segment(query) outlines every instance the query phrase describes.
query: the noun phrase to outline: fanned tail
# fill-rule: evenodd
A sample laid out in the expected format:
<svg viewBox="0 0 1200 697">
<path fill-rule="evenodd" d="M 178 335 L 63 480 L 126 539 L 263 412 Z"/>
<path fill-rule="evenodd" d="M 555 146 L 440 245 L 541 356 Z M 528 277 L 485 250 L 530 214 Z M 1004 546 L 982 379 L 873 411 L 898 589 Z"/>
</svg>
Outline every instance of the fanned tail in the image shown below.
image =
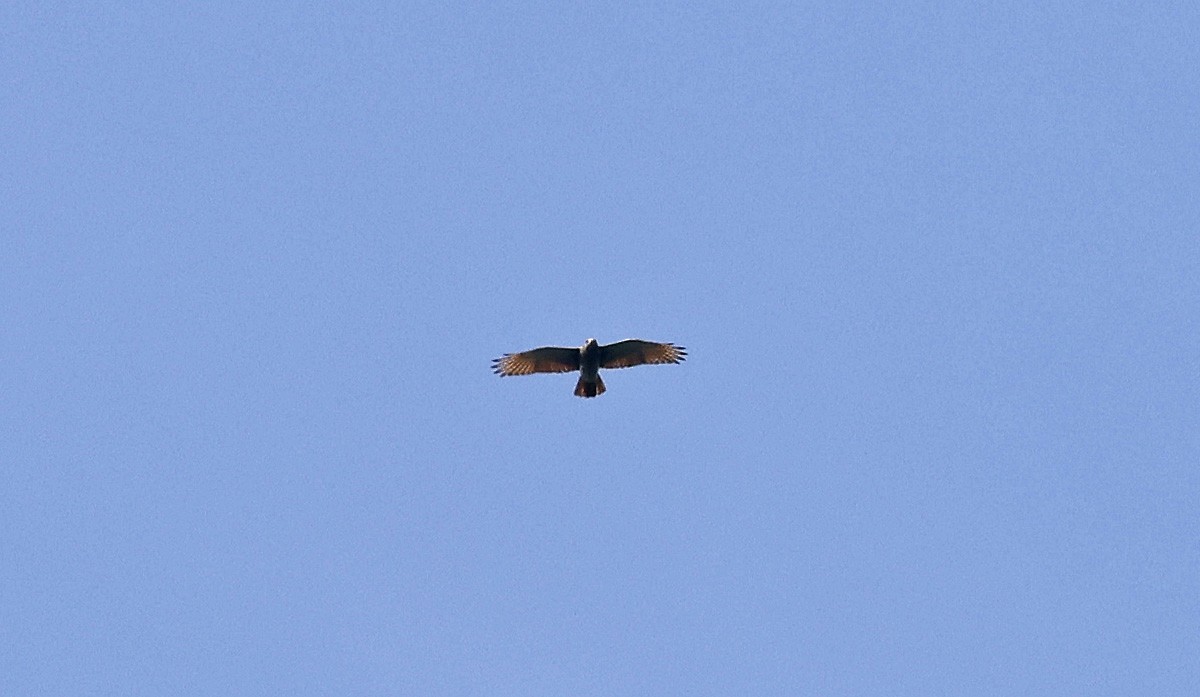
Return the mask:
<svg viewBox="0 0 1200 697">
<path fill-rule="evenodd" d="M 601 378 L 598 376 L 592 381 L 588 381 L 581 377 L 575 388 L 574 394 L 579 397 L 588 398 L 595 397 L 605 392 L 606 388 Z"/>
</svg>

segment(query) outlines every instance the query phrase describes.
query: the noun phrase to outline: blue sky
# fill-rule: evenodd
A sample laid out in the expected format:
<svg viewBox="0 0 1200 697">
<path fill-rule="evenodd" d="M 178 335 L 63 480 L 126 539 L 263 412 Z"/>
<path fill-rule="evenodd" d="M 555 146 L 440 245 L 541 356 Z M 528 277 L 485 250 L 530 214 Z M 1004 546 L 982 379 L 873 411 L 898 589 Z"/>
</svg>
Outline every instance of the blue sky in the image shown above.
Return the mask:
<svg viewBox="0 0 1200 697">
<path fill-rule="evenodd" d="M 1192 3 L 856 3 L 572 4 L 8 3 L 0 13 L 0 224 L 5 240 L 0 258 L 0 691 L 5 694 L 820 695 L 1194 695 L 1200 687 L 1200 309 L 1200 42 Z M 594 338 L 669 340 L 689 347 L 686 364 L 609 372 L 601 399 L 575 399 L 570 375 L 496 379 L 488 362 L 504 352 Z"/>
</svg>

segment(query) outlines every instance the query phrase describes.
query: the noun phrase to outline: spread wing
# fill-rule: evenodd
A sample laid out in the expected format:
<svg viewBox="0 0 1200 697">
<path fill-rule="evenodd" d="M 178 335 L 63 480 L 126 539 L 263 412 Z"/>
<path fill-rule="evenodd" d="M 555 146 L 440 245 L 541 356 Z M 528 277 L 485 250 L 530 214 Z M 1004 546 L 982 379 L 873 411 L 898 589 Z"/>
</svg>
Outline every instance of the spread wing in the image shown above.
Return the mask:
<svg viewBox="0 0 1200 697">
<path fill-rule="evenodd" d="M 501 376 L 510 376 L 537 373 L 560 373 L 578 370 L 580 366 L 579 348 L 543 347 L 515 354 L 508 354 L 493 360 L 492 371 Z"/>
<path fill-rule="evenodd" d="M 600 347 L 600 367 L 608 369 L 630 367 L 645 364 L 670 364 L 683 362 L 686 356 L 686 350 L 682 347 L 669 343 L 660 343 L 631 339 Z"/>
</svg>

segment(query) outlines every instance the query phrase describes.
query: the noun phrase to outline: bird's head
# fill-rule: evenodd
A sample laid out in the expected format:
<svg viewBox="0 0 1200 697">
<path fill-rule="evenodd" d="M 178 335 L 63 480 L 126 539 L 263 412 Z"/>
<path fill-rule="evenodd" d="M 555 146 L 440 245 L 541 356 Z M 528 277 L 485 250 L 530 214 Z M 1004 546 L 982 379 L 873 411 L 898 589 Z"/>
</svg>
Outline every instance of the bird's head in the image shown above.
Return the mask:
<svg viewBox="0 0 1200 697">
<path fill-rule="evenodd" d="M 598 344 L 597 340 L 593 338 L 589 338 L 585 343 L 585 348 L 592 349 L 596 348 Z"/>
</svg>

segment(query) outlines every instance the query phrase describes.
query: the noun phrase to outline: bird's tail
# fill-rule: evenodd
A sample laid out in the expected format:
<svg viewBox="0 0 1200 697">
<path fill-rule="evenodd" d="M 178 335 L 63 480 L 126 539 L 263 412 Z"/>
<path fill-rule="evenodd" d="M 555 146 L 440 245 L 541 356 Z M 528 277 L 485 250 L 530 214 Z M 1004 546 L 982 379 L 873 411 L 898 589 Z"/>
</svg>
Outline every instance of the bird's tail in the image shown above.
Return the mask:
<svg viewBox="0 0 1200 697">
<path fill-rule="evenodd" d="M 598 396 L 606 391 L 605 385 L 600 377 L 596 376 L 593 380 L 589 381 L 581 377 L 576 386 L 574 393 L 577 396 L 586 398 Z"/>
</svg>

